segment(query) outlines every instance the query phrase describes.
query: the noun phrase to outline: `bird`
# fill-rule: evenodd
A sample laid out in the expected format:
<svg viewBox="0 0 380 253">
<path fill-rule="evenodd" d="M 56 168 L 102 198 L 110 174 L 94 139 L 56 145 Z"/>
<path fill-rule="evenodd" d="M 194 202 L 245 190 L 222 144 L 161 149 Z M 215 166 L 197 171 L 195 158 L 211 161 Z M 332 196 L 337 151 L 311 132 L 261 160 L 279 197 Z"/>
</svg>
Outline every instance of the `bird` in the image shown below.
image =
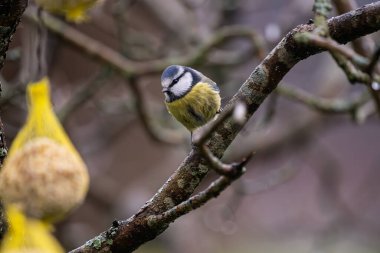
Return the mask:
<svg viewBox="0 0 380 253">
<path fill-rule="evenodd" d="M 194 130 L 204 125 L 213 119 L 221 110 L 221 100 L 219 88 L 215 82 L 198 71 L 187 66 L 171 65 L 163 71 L 161 78 L 162 91 L 165 97 L 165 104 L 170 114 L 185 127 L 191 132 L 191 137 Z"/>
</svg>

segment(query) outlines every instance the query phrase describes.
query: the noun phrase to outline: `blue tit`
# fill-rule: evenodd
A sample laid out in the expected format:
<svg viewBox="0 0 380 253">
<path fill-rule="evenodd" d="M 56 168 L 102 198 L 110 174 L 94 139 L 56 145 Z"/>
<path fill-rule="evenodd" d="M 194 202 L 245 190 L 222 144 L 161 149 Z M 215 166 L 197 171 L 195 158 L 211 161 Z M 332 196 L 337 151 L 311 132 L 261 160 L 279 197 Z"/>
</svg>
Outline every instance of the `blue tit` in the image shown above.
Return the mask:
<svg viewBox="0 0 380 253">
<path fill-rule="evenodd" d="M 215 82 L 205 76 L 201 73 L 189 67 L 176 65 L 173 65 L 166 68 L 161 76 L 162 92 L 164 93 L 166 106 L 169 112 L 173 116 L 191 132 L 213 119 L 220 110 L 221 104 L 221 98 L 219 94 L 219 89 Z"/>
</svg>

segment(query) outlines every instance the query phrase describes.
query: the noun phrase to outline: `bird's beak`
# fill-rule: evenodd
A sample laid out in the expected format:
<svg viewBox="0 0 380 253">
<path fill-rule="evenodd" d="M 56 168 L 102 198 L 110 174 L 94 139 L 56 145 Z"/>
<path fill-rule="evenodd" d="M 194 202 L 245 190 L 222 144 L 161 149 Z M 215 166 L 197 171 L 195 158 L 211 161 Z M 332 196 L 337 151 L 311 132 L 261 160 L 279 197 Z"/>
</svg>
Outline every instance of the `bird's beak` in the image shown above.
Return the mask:
<svg viewBox="0 0 380 253">
<path fill-rule="evenodd" d="M 164 93 L 168 92 L 169 90 L 167 88 L 163 88 L 162 91 Z"/>
</svg>

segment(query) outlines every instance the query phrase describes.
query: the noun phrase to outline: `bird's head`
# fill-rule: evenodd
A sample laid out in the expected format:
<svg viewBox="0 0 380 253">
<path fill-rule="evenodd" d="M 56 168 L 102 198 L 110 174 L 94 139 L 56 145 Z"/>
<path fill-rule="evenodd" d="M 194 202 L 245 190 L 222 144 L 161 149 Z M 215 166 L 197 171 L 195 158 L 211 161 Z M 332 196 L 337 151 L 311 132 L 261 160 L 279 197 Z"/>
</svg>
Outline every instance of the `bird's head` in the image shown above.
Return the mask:
<svg viewBox="0 0 380 253">
<path fill-rule="evenodd" d="M 177 65 L 171 65 L 164 70 L 161 77 L 161 83 L 163 88 L 162 91 L 164 93 L 166 102 L 171 102 L 180 98 L 187 94 L 195 84 L 199 82 L 202 78 L 200 73 L 188 67 Z"/>
</svg>

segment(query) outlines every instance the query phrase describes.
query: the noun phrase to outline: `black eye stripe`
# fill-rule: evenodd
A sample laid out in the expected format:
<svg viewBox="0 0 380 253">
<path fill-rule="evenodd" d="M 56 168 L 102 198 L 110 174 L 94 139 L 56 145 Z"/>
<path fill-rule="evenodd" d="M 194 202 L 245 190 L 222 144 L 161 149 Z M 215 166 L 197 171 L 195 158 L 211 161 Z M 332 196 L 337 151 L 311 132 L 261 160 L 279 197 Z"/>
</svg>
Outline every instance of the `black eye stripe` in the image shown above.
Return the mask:
<svg viewBox="0 0 380 253">
<path fill-rule="evenodd" d="M 173 80 L 169 86 L 169 88 L 173 86 L 177 83 L 178 83 L 179 79 L 183 77 L 187 72 L 187 70 L 185 70 L 181 75 L 174 79 Z"/>
</svg>

